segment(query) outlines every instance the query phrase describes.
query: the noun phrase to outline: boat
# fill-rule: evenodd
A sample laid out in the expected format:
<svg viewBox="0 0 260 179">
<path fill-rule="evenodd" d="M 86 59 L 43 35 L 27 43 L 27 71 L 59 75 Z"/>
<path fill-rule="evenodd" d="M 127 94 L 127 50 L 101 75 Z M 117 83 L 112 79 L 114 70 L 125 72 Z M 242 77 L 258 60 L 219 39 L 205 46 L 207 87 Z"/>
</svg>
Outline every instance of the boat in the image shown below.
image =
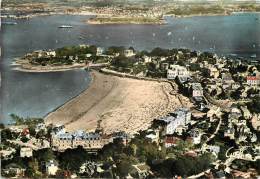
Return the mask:
<svg viewBox="0 0 260 179">
<path fill-rule="evenodd" d="M 57 28 L 73 28 L 73 26 L 67 25 L 62 25 Z"/>
<path fill-rule="evenodd" d="M 17 25 L 17 22 L 2 22 L 2 25 Z"/>
</svg>

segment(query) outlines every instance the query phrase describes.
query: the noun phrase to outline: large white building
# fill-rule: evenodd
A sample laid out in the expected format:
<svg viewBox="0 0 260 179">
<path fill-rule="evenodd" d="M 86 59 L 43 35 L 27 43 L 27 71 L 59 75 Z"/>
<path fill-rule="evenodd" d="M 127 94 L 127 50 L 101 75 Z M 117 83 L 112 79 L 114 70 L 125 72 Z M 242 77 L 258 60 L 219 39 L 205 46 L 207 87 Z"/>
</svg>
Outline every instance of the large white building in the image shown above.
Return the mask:
<svg viewBox="0 0 260 179">
<path fill-rule="evenodd" d="M 190 123 L 191 117 L 191 112 L 186 108 L 179 108 L 171 115 L 166 117 L 160 118 L 159 121 L 162 121 L 166 123 L 165 132 L 166 135 L 173 134 L 176 130 L 177 128 L 181 126 L 185 126 Z"/>
<path fill-rule="evenodd" d="M 89 133 L 82 131 L 77 131 L 73 133 L 64 132 L 60 132 L 56 134 L 52 135 L 52 147 L 54 150 L 63 151 L 69 148 L 78 148 L 76 147 L 81 146 L 85 149 L 100 149 L 106 144 L 110 142 L 112 142 L 113 139 L 108 137 L 107 138 L 103 136 L 99 133 L 92 133 L 94 132 Z"/>
<path fill-rule="evenodd" d="M 189 70 L 188 72 L 187 68 L 184 67 L 179 65 L 170 65 L 170 67 L 167 71 L 167 79 L 174 79 L 178 76 L 179 77 L 188 77 L 189 75 Z"/>
</svg>

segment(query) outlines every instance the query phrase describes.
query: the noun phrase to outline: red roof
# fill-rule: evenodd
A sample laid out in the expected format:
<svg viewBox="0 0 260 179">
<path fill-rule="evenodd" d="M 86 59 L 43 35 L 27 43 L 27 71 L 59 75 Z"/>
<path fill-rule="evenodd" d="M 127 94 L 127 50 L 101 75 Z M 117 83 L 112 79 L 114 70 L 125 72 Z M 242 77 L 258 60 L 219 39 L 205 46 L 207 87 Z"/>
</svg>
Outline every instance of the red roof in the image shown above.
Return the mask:
<svg viewBox="0 0 260 179">
<path fill-rule="evenodd" d="M 253 81 L 259 80 L 259 78 L 255 76 L 247 76 L 247 80 L 255 80 Z"/>
<path fill-rule="evenodd" d="M 165 141 L 165 143 L 175 144 L 181 139 L 177 137 L 172 137 L 166 136 Z"/>
</svg>

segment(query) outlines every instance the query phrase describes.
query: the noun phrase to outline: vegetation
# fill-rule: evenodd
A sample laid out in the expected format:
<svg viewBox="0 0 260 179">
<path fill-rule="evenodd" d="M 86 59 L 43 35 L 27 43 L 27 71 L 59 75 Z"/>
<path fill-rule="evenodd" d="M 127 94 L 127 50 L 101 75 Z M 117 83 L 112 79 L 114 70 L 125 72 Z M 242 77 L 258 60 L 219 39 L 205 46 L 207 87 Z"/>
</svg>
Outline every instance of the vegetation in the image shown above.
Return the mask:
<svg viewBox="0 0 260 179">
<path fill-rule="evenodd" d="M 11 114 L 10 117 L 11 117 L 14 124 L 17 125 L 28 125 L 30 127 L 35 127 L 37 124 L 42 123 L 44 122 L 42 118 L 26 118 L 20 117 L 14 114 Z"/>
<path fill-rule="evenodd" d="M 256 113 L 260 113 L 260 96 L 257 96 L 253 98 L 252 101 L 248 103 L 248 108 L 251 112 Z"/>
</svg>

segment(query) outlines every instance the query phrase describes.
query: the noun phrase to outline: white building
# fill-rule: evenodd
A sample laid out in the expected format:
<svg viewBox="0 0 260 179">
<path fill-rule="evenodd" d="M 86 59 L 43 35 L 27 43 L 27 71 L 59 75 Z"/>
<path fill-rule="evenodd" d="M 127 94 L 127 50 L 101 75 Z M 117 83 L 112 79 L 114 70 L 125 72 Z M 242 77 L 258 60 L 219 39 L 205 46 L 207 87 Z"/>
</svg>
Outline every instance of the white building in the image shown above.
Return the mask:
<svg viewBox="0 0 260 179">
<path fill-rule="evenodd" d="M 134 51 L 131 49 L 126 49 L 128 50 L 124 50 L 124 54 L 126 57 L 130 57 L 135 55 Z"/>
<path fill-rule="evenodd" d="M 32 157 L 33 155 L 33 150 L 32 149 L 27 147 L 24 147 L 20 149 L 20 157 L 23 157 L 21 158 L 26 157 Z"/>
<path fill-rule="evenodd" d="M 189 70 L 188 72 L 187 68 L 184 67 L 179 65 L 170 65 L 170 67 L 167 71 L 167 78 L 170 79 L 174 79 L 178 76 L 179 77 L 188 77 L 189 75 Z"/>
<path fill-rule="evenodd" d="M 192 97 L 203 97 L 203 89 L 200 83 L 193 83 L 191 84 L 192 92 Z"/>
<path fill-rule="evenodd" d="M 76 147 L 81 146 L 85 149 L 100 149 L 106 144 L 110 142 L 111 142 L 112 139 L 110 138 L 106 138 L 100 134 L 91 132 L 92 133 L 87 133 L 83 131 L 77 131 L 73 133 L 64 132 L 60 132 L 53 135 L 52 136 L 52 146 L 54 150 L 63 151 L 69 148 L 78 148 Z"/>
<path fill-rule="evenodd" d="M 48 56 L 56 57 L 56 52 L 54 51 L 47 51 L 46 54 Z"/>
<path fill-rule="evenodd" d="M 56 162 L 52 160 L 48 161 L 50 162 L 46 162 L 46 170 L 47 174 L 52 176 L 56 175 L 57 172 L 59 168 L 58 169 L 58 165 L 57 162 Z"/>
<path fill-rule="evenodd" d="M 96 55 L 99 56 L 103 54 L 104 50 L 103 48 L 99 47 L 97 47 L 97 50 Z"/>
<path fill-rule="evenodd" d="M 148 63 L 152 62 L 152 58 L 149 56 L 145 56 L 147 55 L 143 56 L 144 63 Z"/>
<path fill-rule="evenodd" d="M 166 123 L 165 132 L 166 135 L 171 134 L 173 134 L 179 126 L 185 126 L 190 123 L 191 117 L 191 112 L 186 108 L 180 108 L 174 112 L 171 116 L 169 116 L 159 119 L 159 121 L 164 121 Z"/>
</svg>

